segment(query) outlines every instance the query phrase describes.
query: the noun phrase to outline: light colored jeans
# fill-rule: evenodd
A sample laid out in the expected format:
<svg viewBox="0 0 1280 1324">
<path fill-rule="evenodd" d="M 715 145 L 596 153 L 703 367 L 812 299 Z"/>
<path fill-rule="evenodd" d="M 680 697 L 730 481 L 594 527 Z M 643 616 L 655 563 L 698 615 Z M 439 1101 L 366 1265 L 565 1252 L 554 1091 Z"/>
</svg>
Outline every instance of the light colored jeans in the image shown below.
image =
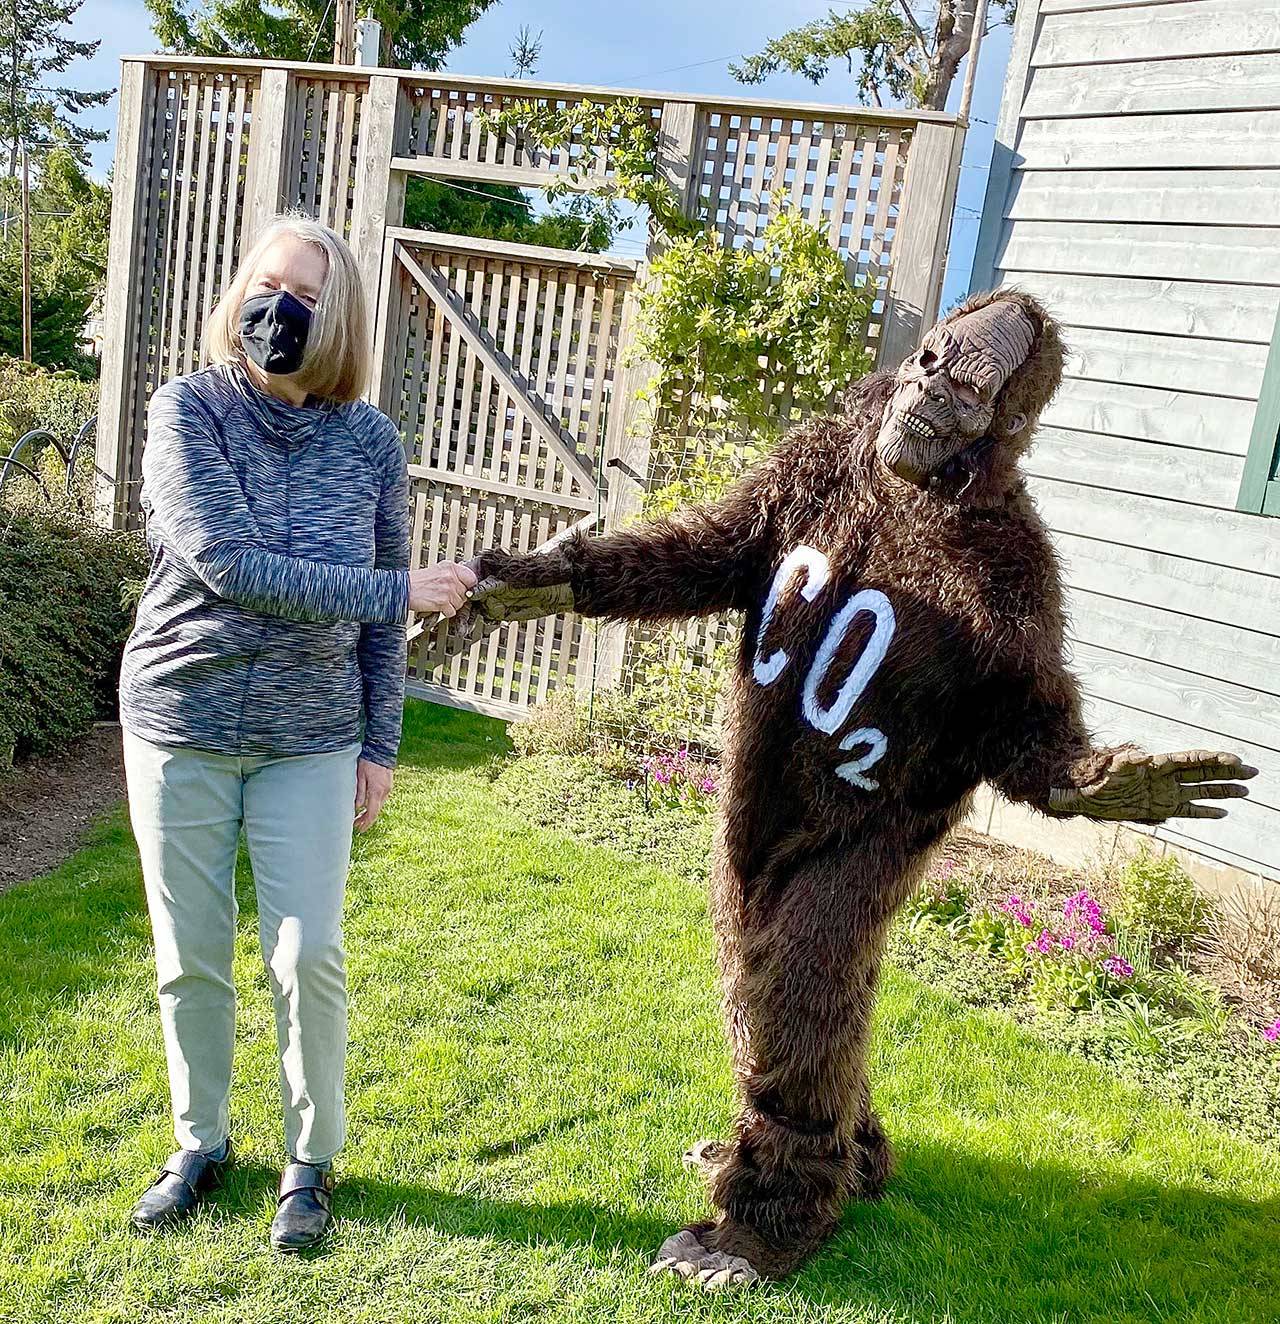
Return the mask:
<svg viewBox="0 0 1280 1324">
<path fill-rule="evenodd" d="M 152 743 L 125 731 L 124 747 L 131 820 L 139 849 L 155 944 L 159 995 L 177 1142 L 184 1149 L 215 1151 L 228 1134 L 235 1006 L 232 966 L 237 912 L 234 879 L 239 833 L 244 826 L 255 881 L 261 946 L 274 997 L 288 1153 L 301 1162 L 324 1163 L 340 1149 L 345 1131 L 343 1088 L 347 1011 L 341 916 L 351 845 L 358 743 L 333 753 L 287 757 L 239 757 Z"/>
</svg>

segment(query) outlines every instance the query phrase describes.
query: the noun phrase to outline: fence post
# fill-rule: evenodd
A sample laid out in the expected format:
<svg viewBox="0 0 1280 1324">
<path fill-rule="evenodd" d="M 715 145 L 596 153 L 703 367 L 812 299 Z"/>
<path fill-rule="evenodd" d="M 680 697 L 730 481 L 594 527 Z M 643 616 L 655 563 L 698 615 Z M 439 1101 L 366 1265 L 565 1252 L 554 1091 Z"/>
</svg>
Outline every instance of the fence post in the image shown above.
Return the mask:
<svg viewBox="0 0 1280 1324">
<path fill-rule="evenodd" d="M 151 171 L 142 160 L 155 86 L 155 74 L 142 62 L 122 61 L 106 284 L 95 462 L 95 519 L 110 527 L 124 527 L 128 509 L 129 453 L 134 425 L 135 364 L 139 316 L 137 307 L 139 255 L 144 239 L 140 216 L 141 204 L 149 186 Z"/>
<path fill-rule="evenodd" d="M 880 334 L 877 367 L 894 368 L 915 349 L 924 333 L 936 318 L 951 228 L 953 209 L 965 134 L 964 125 L 922 121 L 914 129 L 899 206 L 897 229 L 894 240 L 886 313 Z"/>
<path fill-rule="evenodd" d="M 254 102 L 246 171 L 245 201 L 240 252 L 247 253 L 264 224 L 281 209 L 286 200 L 286 172 L 288 160 L 288 116 L 292 79 L 291 71 L 283 68 L 264 68 Z"/>
<path fill-rule="evenodd" d="M 638 293 L 649 272 L 643 264 L 626 302 L 620 328 L 615 391 L 605 448 L 603 480 L 609 486 L 604 511 L 604 532 L 614 531 L 639 513 L 647 486 L 652 438 L 641 422 L 644 407 L 637 397 L 654 373 L 652 361 L 638 360 L 624 364 L 636 334 Z M 697 141 L 697 104 L 690 102 L 664 102 L 660 124 L 656 167 L 658 176 L 672 187 L 686 216 L 695 214 L 698 201 L 698 180 L 695 166 Z M 628 632 L 626 624 L 611 623 L 602 627 L 593 681 L 601 687 L 616 686 L 621 676 Z M 651 234 L 648 249 L 650 257 L 661 250 L 661 238 Z"/>
<path fill-rule="evenodd" d="M 405 174 L 390 167 L 395 154 L 402 103 L 400 80 L 395 75 L 375 74 L 370 77 L 369 90 L 362 113 L 352 211 L 351 238 L 372 323 L 371 343 L 378 341 L 378 331 L 387 313 L 381 305 L 381 273 L 386 229 L 400 224 L 403 217 Z M 378 404 L 380 365 L 376 360 L 369 396 Z"/>
</svg>

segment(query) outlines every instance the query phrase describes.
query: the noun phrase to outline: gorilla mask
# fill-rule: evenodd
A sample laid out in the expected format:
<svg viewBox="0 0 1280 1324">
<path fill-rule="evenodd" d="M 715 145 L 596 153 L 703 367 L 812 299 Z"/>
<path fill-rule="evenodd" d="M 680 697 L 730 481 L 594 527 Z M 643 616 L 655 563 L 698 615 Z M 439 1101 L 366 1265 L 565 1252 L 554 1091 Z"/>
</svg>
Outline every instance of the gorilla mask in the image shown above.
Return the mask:
<svg viewBox="0 0 1280 1324">
<path fill-rule="evenodd" d="M 1030 358 L 1040 329 L 1024 298 L 995 296 L 975 307 L 967 306 L 930 329 L 919 349 L 900 365 L 876 442 L 876 450 L 886 466 L 899 477 L 924 488 L 936 479 L 957 477 L 974 466 L 968 462 L 993 443 L 1026 431 L 1027 414 L 1008 410 L 1001 398 L 1007 384 Z"/>
</svg>

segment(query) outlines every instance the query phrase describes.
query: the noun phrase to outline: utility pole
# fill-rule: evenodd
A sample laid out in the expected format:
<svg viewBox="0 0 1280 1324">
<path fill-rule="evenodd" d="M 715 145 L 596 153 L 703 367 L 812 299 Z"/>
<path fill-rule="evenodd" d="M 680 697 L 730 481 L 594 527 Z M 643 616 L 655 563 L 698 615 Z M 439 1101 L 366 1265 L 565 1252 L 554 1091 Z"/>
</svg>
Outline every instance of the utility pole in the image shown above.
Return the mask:
<svg viewBox="0 0 1280 1324">
<path fill-rule="evenodd" d="M 21 145 L 22 186 L 21 191 L 22 235 L 22 357 L 27 362 L 32 362 L 32 313 L 30 219 L 29 160 L 25 139 Z"/>
<path fill-rule="evenodd" d="M 356 43 L 356 0 L 335 0 L 335 37 L 333 63 L 341 65 L 349 65 L 355 63 Z"/>
</svg>

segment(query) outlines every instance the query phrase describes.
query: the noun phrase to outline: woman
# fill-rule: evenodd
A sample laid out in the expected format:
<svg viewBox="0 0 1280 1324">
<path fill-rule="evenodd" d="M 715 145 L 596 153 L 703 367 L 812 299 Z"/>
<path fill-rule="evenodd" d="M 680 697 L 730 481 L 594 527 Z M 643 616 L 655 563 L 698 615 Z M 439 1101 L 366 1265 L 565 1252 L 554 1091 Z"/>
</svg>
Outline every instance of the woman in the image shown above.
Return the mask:
<svg viewBox="0 0 1280 1324">
<path fill-rule="evenodd" d="M 332 1163 L 344 1139 L 343 1081 L 346 1001 L 341 912 L 353 827 L 370 828 L 390 792 L 401 728 L 408 610 L 455 614 L 476 579 L 454 563 L 409 571 L 408 469 L 397 426 L 361 397 L 369 373 L 368 312 L 354 258 L 338 234 L 304 217 L 281 216 L 256 241 L 205 327 L 205 369 L 159 387 L 149 404 L 142 498 L 153 559 L 121 670 L 120 702 L 130 807 L 154 933 L 160 1002 L 178 1149 L 133 1209 L 133 1223 L 148 1232 L 181 1221 L 220 1183 L 232 1158 L 228 1111 L 234 1032 L 234 865 L 242 825 L 253 866 L 262 950 L 274 995 L 288 1154 L 270 1239 L 278 1249 L 313 1245 L 331 1223 Z"/>
</svg>

